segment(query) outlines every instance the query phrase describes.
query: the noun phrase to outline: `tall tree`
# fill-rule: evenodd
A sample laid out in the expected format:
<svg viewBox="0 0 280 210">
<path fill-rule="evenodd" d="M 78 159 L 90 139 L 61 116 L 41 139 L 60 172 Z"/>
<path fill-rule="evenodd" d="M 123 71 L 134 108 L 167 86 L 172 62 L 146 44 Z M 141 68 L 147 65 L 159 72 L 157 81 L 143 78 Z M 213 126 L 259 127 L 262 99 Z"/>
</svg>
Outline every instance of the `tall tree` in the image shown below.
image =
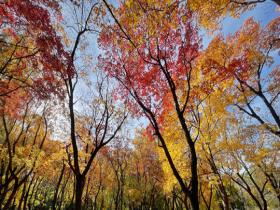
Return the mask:
<svg viewBox="0 0 280 210">
<path fill-rule="evenodd" d="M 131 96 L 131 108 L 140 111 L 148 119 L 154 135 L 158 137 L 172 171 L 186 196 L 190 199 L 193 209 L 199 209 L 198 194 L 197 156 L 195 144 L 199 136 L 200 106 L 203 102 L 221 82 L 226 80 L 228 75 L 226 71 L 221 70 L 218 74 L 210 68 L 200 68 L 198 61 L 201 46 L 198 34 L 198 29 L 195 24 L 194 13 L 188 9 L 188 3 L 177 1 L 173 3 L 169 2 L 140 1 L 134 2 L 129 1 L 121 4 L 118 9 L 113 11 L 106 1 L 104 1 L 116 24 L 105 26 L 100 37 L 100 44 L 104 47 L 105 53 L 100 59 L 100 64 L 109 75 L 115 78 L 119 81 L 121 91 L 118 92 L 121 97 Z M 163 114 L 172 111 L 176 114 L 176 120 L 180 126 L 184 138 L 187 143 L 190 154 L 190 170 L 191 168 L 190 182 L 187 184 L 180 174 L 166 144 L 166 140 L 162 132 L 163 126 L 162 124 Z M 197 126 L 192 126 L 193 122 Z"/>
<path fill-rule="evenodd" d="M 68 163 L 75 176 L 75 210 L 82 210 L 82 198 L 87 175 L 98 152 L 106 145 L 115 138 L 126 118 L 126 114 L 116 105 L 113 104 L 113 99 L 110 92 L 108 77 L 103 75 L 99 78 L 96 74 L 97 79 L 95 92 L 92 91 L 91 96 L 93 96 L 91 100 L 87 100 L 88 106 L 84 114 L 78 115 L 75 111 L 75 91 L 81 71 L 77 62 L 75 62 L 76 57 L 79 56 L 79 48 L 85 33 L 93 31 L 92 21 L 99 17 L 99 12 L 95 13 L 95 9 L 98 9 L 98 3 L 90 1 L 82 1 L 78 4 L 73 6 L 80 11 L 80 13 L 75 10 L 76 14 L 78 17 L 77 33 L 74 39 L 74 44 L 71 53 L 71 64 L 75 69 L 74 77 L 69 77 L 65 79 L 65 86 L 67 90 L 69 115 L 70 131 L 71 147 L 72 151 L 70 152 L 69 147 L 67 147 Z M 79 154 L 81 149 L 90 156 L 89 157 L 81 158 Z"/>
</svg>

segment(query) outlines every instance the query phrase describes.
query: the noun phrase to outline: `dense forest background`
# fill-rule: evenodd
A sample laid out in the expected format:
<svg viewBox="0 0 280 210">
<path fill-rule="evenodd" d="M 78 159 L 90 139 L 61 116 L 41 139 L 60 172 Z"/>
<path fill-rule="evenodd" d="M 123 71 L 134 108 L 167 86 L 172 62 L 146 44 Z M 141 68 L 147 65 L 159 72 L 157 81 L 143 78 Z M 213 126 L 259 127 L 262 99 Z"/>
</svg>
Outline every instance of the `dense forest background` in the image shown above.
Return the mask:
<svg viewBox="0 0 280 210">
<path fill-rule="evenodd" d="M 0 0 L 0 210 L 87 209 L 189 210 L 235 210 L 275 210 L 280 208 L 280 61 L 279 57 L 280 37 L 280 1 L 258 0 L 124 0 L 120 1 L 100 0 Z"/>
</svg>

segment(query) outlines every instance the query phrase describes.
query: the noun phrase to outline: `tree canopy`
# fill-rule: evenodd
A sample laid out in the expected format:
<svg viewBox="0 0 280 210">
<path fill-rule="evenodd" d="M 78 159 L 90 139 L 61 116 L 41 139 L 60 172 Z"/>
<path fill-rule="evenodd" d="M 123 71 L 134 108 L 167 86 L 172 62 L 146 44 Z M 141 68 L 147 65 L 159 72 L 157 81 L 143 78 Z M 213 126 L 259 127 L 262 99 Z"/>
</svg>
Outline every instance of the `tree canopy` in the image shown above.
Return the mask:
<svg viewBox="0 0 280 210">
<path fill-rule="evenodd" d="M 205 1 L 191 0 L 187 1 L 171 0 L 126 0 L 122 1 L 90 0 L 3 0 L 0 5 L 0 210 L 73 209 L 77 210 L 96 209 L 144 209 L 213 210 L 254 209 L 267 210 L 280 208 L 280 170 L 279 166 L 280 132 L 280 67 L 280 34 L 279 1 L 257 0 L 221 0 Z M 263 10 L 267 16 L 260 15 Z"/>
</svg>

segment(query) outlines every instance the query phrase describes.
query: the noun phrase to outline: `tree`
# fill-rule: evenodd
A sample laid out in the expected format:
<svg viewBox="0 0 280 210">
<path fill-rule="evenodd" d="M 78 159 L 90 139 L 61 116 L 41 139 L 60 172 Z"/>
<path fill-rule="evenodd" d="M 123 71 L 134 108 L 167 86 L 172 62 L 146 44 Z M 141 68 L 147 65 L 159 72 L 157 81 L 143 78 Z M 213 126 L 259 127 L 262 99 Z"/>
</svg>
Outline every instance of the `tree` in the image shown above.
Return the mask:
<svg viewBox="0 0 280 210">
<path fill-rule="evenodd" d="M 69 62 L 70 56 L 64 49 L 60 37 L 55 29 L 52 25 L 52 16 L 61 17 L 59 5 L 55 0 L 47 1 L 42 0 L 28 1 L 23 1 L 14 0 L 10 1 L 4 1 L 0 6 L 0 25 L 2 33 L 0 38 L 1 54 L 1 81 L 0 92 L 1 100 L 20 88 L 23 88 L 40 97 L 48 97 L 51 92 L 62 96 L 61 88 L 59 88 L 64 78 L 72 75 L 73 71 L 72 67 Z"/>
<path fill-rule="evenodd" d="M 279 80 L 277 58 L 271 54 L 279 49 L 279 41 L 277 35 L 279 32 L 278 26 L 279 18 L 271 21 L 268 25 L 263 28 L 250 17 L 236 33 L 229 36 L 224 40 L 220 35 L 216 36 L 205 51 L 205 63 L 214 69 L 226 69 L 229 73 L 234 75 L 233 86 L 229 89 L 230 93 L 233 97 L 227 95 L 228 103 L 237 107 L 239 111 L 243 112 L 245 116 L 237 115 L 237 119 L 245 118 L 248 125 L 245 123 L 240 126 L 244 128 L 248 126 L 248 130 L 258 129 L 258 134 L 254 135 L 255 143 L 258 142 L 258 135 L 265 136 L 267 143 L 260 146 L 265 147 L 269 144 L 272 148 L 264 154 L 269 154 L 274 158 L 273 151 L 277 148 L 269 142 L 273 142 L 279 138 L 278 131 L 278 121 L 279 115 L 277 112 L 279 91 L 278 87 L 274 81 Z M 256 152 L 250 151 L 255 155 L 249 159 L 253 165 L 248 167 L 246 161 L 241 163 L 247 167 L 247 173 L 251 179 L 253 173 L 249 170 L 255 171 L 255 168 L 260 167 L 267 171 L 266 160 L 263 155 L 258 156 Z M 267 204 L 264 200 L 264 209 Z M 260 157 L 262 164 L 255 162 L 259 162 Z M 244 148 L 250 148 L 247 144 Z M 275 135 L 274 139 L 270 134 Z"/>
<path fill-rule="evenodd" d="M 126 2 L 120 5 L 117 11 L 113 11 L 105 0 L 104 2 L 116 23 L 115 25 L 105 26 L 100 37 L 100 43 L 106 52 L 104 56 L 100 58 L 100 64 L 109 75 L 117 79 L 120 84 L 120 94 L 123 98 L 130 94 L 133 109 L 140 109 L 149 121 L 154 134 L 157 136 L 164 151 L 170 166 L 185 195 L 190 198 L 193 209 L 198 209 L 198 186 L 197 163 L 197 156 L 195 144 L 199 136 L 199 132 L 200 106 L 203 102 L 221 82 L 227 79 L 228 74 L 226 71 L 220 70 L 217 76 L 211 68 L 201 68 L 198 64 L 198 59 L 200 52 L 200 39 L 198 36 L 198 30 L 194 22 L 193 13 L 189 11 L 187 3 L 177 2 L 172 4 L 169 2 L 151 2 L 147 1 L 135 2 Z M 176 119 L 180 126 L 183 136 L 187 143 L 190 154 L 190 162 L 191 174 L 190 183 L 186 184 L 175 165 L 166 144 L 166 140 L 162 133 L 162 124 L 163 114 L 172 111 L 176 114 Z M 193 122 L 197 126 L 192 126 Z"/>
<path fill-rule="evenodd" d="M 277 18 L 271 22 L 264 28 L 262 29 L 259 24 L 250 17 L 244 24 L 240 30 L 234 34 L 230 36 L 224 41 L 221 36 L 216 37 L 207 49 L 208 53 L 208 59 L 207 63 L 213 68 L 218 69 L 227 69 L 228 72 L 232 72 L 237 81 L 236 89 L 233 93 L 235 97 L 234 103 L 239 109 L 250 117 L 254 119 L 270 132 L 279 137 L 279 113 L 277 113 L 277 104 L 279 93 L 279 87 L 275 84 L 279 79 L 279 64 L 276 62 L 273 68 L 274 58 L 271 54 L 279 50 L 279 40 L 278 36 L 279 32 L 279 18 Z M 217 49 L 216 53 L 212 53 L 212 49 Z M 263 113 L 271 117 L 266 118 Z"/>
<path fill-rule="evenodd" d="M 215 0 L 204 2 L 196 0 L 181 1 L 127 0 L 117 3 L 104 0 L 3 0 L 0 5 L 0 210 L 17 209 L 21 210 L 36 209 L 176 209 L 257 209 L 266 210 L 279 208 L 280 203 L 279 166 L 279 78 L 280 17 L 263 26 L 252 18 L 247 19 L 237 31 L 225 36 L 220 23 L 223 19 L 244 17 L 257 6 L 268 5 L 266 0 Z M 205 32 L 212 36 L 208 45 L 202 46 L 208 40 L 203 40 Z"/>
<path fill-rule="evenodd" d="M 102 148 L 115 138 L 126 118 L 126 113 L 122 114 L 121 110 L 117 106 L 113 104 L 113 99 L 110 95 L 110 90 L 108 87 L 108 78 L 103 76 L 102 75 L 96 83 L 96 93 L 89 103 L 87 113 L 82 114 L 77 116 L 74 109 L 75 99 L 74 94 L 77 83 L 78 82 L 79 74 L 78 64 L 75 63 L 75 57 L 83 35 L 91 30 L 90 24 L 94 14 L 93 12 L 98 4 L 89 2 L 90 6 L 89 9 L 84 7 L 80 7 L 82 11 L 81 12 L 79 21 L 78 26 L 78 32 L 74 40 L 74 45 L 71 54 L 71 63 L 75 68 L 75 76 L 65 79 L 65 86 L 67 90 L 69 114 L 71 147 L 72 152 L 69 151 L 69 146 L 67 147 L 68 163 L 75 176 L 75 209 L 79 210 L 82 209 L 82 199 L 86 178 L 94 159 L 101 148 Z M 83 158 L 79 156 L 79 148 L 81 144 L 85 153 L 90 155 Z M 82 1 L 82 5 L 87 2 Z M 99 14 L 95 14 L 98 18 Z M 84 14 L 88 14 L 85 17 Z"/>
</svg>

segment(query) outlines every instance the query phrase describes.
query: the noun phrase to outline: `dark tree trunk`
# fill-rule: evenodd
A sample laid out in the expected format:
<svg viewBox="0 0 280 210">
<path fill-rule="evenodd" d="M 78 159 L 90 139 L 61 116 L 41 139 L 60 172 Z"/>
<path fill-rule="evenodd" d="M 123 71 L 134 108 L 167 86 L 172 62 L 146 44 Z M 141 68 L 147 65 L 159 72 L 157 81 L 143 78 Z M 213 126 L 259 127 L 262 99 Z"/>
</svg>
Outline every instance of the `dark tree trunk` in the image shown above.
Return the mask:
<svg viewBox="0 0 280 210">
<path fill-rule="evenodd" d="M 195 147 L 194 143 L 192 141 L 192 144 L 189 144 L 191 153 L 191 171 L 192 175 L 191 180 L 191 188 L 190 199 L 193 210 L 199 210 L 198 190 L 198 184 L 197 167 L 197 158 L 196 154 Z"/>
<path fill-rule="evenodd" d="M 23 210 L 26 210 L 27 208 L 27 203 L 29 195 L 31 188 L 32 185 L 35 177 L 35 175 L 33 175 L 28 187 L 26 192 L 25 195 L 24 199 Z"/>
<path fill-rule="evenodd" d="M 5 205 L 2 210 L 7 210 L 9 209 L 11 204 L 13 200 L 16 195 L 17 191 L 19 187 L 19 185 L 17 181 L 16 180 L 12 191 Z"/>
<path fill-rule="evenodd" d="M 58 207 L 59 210 L 61 209 L 64 199 L 64 193 L 68 182 L 71 176 L 71 174 L 69 171 L 68 176 L 64 182 L 64 183 L 61 190 L 61 196 L 60 201 Z"/>
<path fill-rule="evenodd" d="M 79 176 L 76 176 L 76 192 L 75 196 L 76 194 L 75 201 L 75 210 L 82 210 L 82 197 L 85 184 L 85 177 L 81 175 L 77 175 Z"/>
<path fill-rule="evenodd" d="M 53 200 L 52 209 L 54 210 L 56 209 L 56 205 L 58 196 L 59 188 L 61 184 L 61 182 L 63 178 L 65 168 L 65 164 L 64 163 L 59 177 L 59 178 L 58 182 L 56 186 L 55 192 Z"/>
<path fill-rule="evenodd" d="M 18 205 L 18 210 L 21 210 L 22 204 L 24 200 L 26 189 L 26 181 L 23 186 L 21 197 Z"/>
</svg>

